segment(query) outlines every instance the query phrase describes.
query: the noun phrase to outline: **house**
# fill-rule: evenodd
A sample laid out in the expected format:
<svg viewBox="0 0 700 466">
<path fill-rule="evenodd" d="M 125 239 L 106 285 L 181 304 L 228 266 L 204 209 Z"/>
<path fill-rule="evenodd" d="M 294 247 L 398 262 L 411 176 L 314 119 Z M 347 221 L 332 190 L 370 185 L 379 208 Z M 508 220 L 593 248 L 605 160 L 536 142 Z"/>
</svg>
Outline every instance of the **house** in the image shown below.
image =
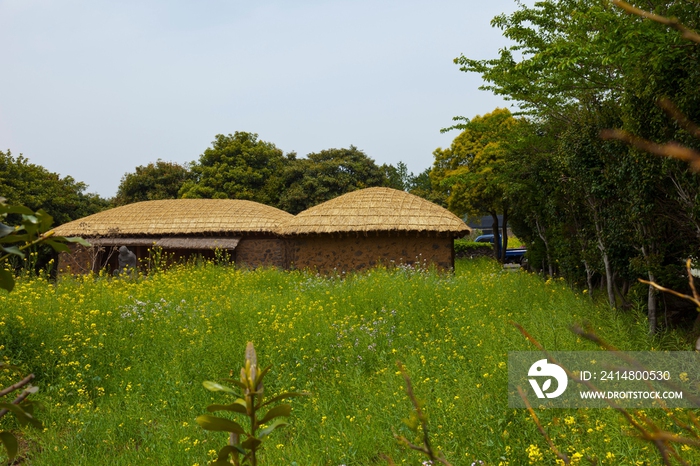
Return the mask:
<svg viewBox="0 0 700 466">
<path fill-rule="evenodd" d="M 277 230 L 294 216 L 276 208 L 245 200 L 215 199 L 172 199 L 140 202 L 114 208 L 73 221 L 55 228 L 56 234 L 62 236 L 81 236 L 91 244 L 91 248 L 74 246 L 71 253 L 60 253 L 59 258 L 59 271 L 69 269 L 77 273 L 96 271 L 106 267 L 109 273 L 118 267 L 116 250 L 121 246 L 127 246 L 140 259 L 147 258 L 149 248 L 159 246 L 166 256 L 187 258 L 195 254 L 213 258 L 216 250 L 225 251 L 238 264 L 252 267 L 265 266 L 287 267 L 288 262 L 285 240 L 279 237 Z"/>
<path fill-rule="evenodd" d="M 466 235 L 471 231 L 463 221 L 447 210 L 418 196 L 390 188 L 377 187 L 364 189 L 348 193 L 304 211 L 289 220 L 278 231 L 289 243 L 288 258 L 290 267 L 299 269 L 308 268 L 322 272 L 362 270 L 380 264 L 434 265 L 442 269 L 452 269 L 454 265 L 454 238 Z"/>
</svg>

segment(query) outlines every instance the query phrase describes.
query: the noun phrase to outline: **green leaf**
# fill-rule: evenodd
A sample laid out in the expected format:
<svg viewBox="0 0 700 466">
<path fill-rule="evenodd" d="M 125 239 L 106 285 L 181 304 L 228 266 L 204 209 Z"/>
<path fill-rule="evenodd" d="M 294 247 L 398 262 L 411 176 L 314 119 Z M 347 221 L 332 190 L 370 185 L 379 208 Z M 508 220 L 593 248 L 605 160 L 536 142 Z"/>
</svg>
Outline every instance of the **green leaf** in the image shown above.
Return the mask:
<svg viewBox="0 0 700 466">
<path fill-rule="evenodd" d="M 53 239 L 47 239 L 42 242 L 52 247 L 56 252 L 71 252 L 69 247 L 65 244 L 52 238 Z"/>
<path fill-rule="evenodd" d="M 258 447 L 262 442 L 262 441 L 257 438 L 253 437 L 250 437 L 243 442 L 241 443 L 241 447 L 245 449 L 252 450 Z"/>
<path fill-rule="evenodd" d="M 209 415 L 201 415 L 196 418 L 196 422 L 203 428 L 210 431 L 220 431 L 231 432 L 239 434 L 245 434 L 244 429 L 237 423 L 230 420 Z"/>
<path fill-rule="evenodd" d="M 25 243 L 31 241 L 32 239 L 29 234 L 24 233 L 20 234 L 17 233 L 3 237 L 0 237 L 0 243 L 4 244 L 9 243 Z M 22 228 L 17 230 L 19 232 L 25 230 Z"/>
<path fill-rule="evenodd" d="M 6 247 L 0 246 L 0 250 L 8 254 L 16 255 L 24 259 L 25 255 L 17 246 L 12 246 Z"/>
<path fill-rule="evenodd" d="M 26 401 L 26 400 L 22 403 L 22 407 L 25 412 L 32 416 L 34 416 L 34 403 L 33 405 L 30 401 Z"/>
<path fill-rule="evenodd" d="M 22 225 L 28 234 L 32 236 L 36 235 L 39 229 L 39 222 L 36 216 L 32 215 L 22 215 L 23 220 L 22 221 Z"/>
<path fill-rule="evenodd" d="M 89 242 L 84 239 L 80 237 L 56 237 L 58 238 L 56 239 L 60 238 L 61 241 L 63 241 L 71 243 L 76 243 L 86 247 L 92 247 L 92 246 Z"/>
<path fill-rule="evenodd" d="M 212 381 L 204 381 L 203 386 L 207 389 L 211 391 L 221 391 L 239 396 L 237 392 L 231 388 Z"/>
<path fill-rule="evenodd" d="M 258 437 L 260 439 L 264 438 L 276 429 L 288 425 L 288 422 L 284 421 L 285 420 L 278 419 L 273 423 L 269 426 L 263 429 L 259 432 Z"/>
<path fill-rule="evenodd" d="M 288 392 L 281 394 L 274 397 L 270 399 L 261 405 L 261 407 L 263 407 L 278 401 L 285 399 L 295 397 L 308 396 L 312 395 L 310 393 L 302 392 Z"/>
<path fill-rule="evenodd" d="M 49 230 L 53 222 L 53 217 L 46 212 L 41 208 L 36 214 L 38 221 L 39 225 L 39 229 L 43 232 Z"/>
<path fill-rule="evenodd" d="M 29 214 L 22 214 L 23 224 L 31 223 L 30 224 L 36 225 L 39 223 L 38 219 L 33 213 Z"/>
<path fill-rule="evenodd" d="M 0 237 L 4 237 L 9 235 L 13 233 L 15 230 L 15 228 L 9 226 L 4 224 L 0 223 Z"/>
<path fill-rule="evenodd" d="M 231 379 L 230 378 L 226 379 L 223 379 L 224 381 L 229 382 L 239 387 L 244 390 L 248 387 L 245 384 L 239 380 L 235 379 Z"/>
<path fill-rule="evenodd" d="M 14 414 L 20 424 L 20 425 L 24 426 L 30 424 L 35 427 L 40 429 L 44 427 L 41 422 L 34 418 L 31 414 L 27 412 L 20 406 L 12 403 L 2 402 L 0 405 L 0 409 L 6 409 Z"/>
<path fill-rule="evenodd" d="M 11 271 L 6 270 L 0 266 L 0 288 L 6 290 L 10 293 L 14 287 L 14 277 Z"/>
<path fill-rule="evenodd" d="M 235 402 L 231 404 L 227 405 L 215 404 L 211 405 L 206 408 L 209 412 L 223 411 L 238 412 L 236 413 L 247 414 L 247 411 L 244 400 L 240 399 Z M 242 400 L 243 404 L 240 403 Z"/>
<path fill-rule="evenodd" d="M 262 382 L 262 381 L 265 376 L 269 371 L 272 366 L 273 365 L 269 365 L 263 369 L 258 375 L 258 379 L 257 381 L 258 383 Z"/>
<path fill-rule="evenodd" d="M 258 421 L 258 424 L 265 424 L 273 419 L 277 417 L 283 416 L 288 417 L 291 413 L 291 405 L 287 404 L 282 404 L 270 409 L 264 417 Z"/>
<path fill-rule="evenodd" d="M 26 207 L 17 205 L 11 206 L 0 206 L 0 213 L 7 214 L 16 214 L 29 215 L 33 215 L 34 212 L 30 209 Z"/>
<path fill-rule="evenodd" d="M 241 451 L 234 446 L 228 445 L 223 447 L 223 448 L 219 450 L 217 460 L 214 462 L 210 463 L 210 466 L 220 464 L 228 466 L 232 465 L 228 460 L 229 455 L 234 454 Z"/>
<path fill-rule="evenodd" d="M 12 463 L 17 454 L 18 450 L 18 444 L 17 440 L 14 435 L 3 430 L 0 434 L 0 442 L 2 442 L 7 452 L 9 462 Z"/>
</svg>

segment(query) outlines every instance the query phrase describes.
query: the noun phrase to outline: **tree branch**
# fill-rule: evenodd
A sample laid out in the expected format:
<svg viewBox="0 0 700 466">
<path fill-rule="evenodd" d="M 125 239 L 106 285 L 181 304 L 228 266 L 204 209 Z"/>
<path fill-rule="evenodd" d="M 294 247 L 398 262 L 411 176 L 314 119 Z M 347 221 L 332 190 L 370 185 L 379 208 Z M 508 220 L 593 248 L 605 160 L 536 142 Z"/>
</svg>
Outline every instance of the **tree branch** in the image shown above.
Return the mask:
<svg viewBox="0 0 700 466">
<path fill-rule="evenodd" d="M 524 391 L 521 386 L 517 386 L 518 393 L 521 398 L 525 404 L 527 409 L 529 413 L 536 425 L 538 429 L 543 436 L 547 442 L 550 448 L 556 455 L 559 458 L 567 465 L 570 464 L 570 460 L 568 456 L 558 450 L 549 436 L 541 424 L 535 412 L 531 406 Z"/>
<path fill-rule="evenodd" d="M 612 3 L 624 10 L 629 14 L 632 14 L 647 19 L 651 20 L 678 30 L 683 38 L 699 43 L 700 43 L 700 34 L 686 27 L 675 18 L 669 18 L 639 9 L 622 0 L 612 0 Z"/>
<path fill-rule="evenodd" d="M 665 97 L 658 100 L 658 105 L 685 130 L 695 137 L 700 139 L 700 128 L 696 124 L 689 120 L 687 116 L 681 112 L 671 100 Z"/>
<path fill-rule="evenodd" d="M 12 404 L 18 405 L 31 394 L 36 392 L 36 387 L 30 387 L 22 392 L 19 396 L 12 401 Z M 1 410 L 0 411 L 0 419 L 10 411 L 7 409 L 3 409 Z"/>
<path fill-rule="evenodd" d="M 684 161 L 689 163 L 691 169 L 696 172 L 700 171 L 700 152 L 680 145 L 673 142 L 665 144 L 654 143 L 645 139 L 635 136 L 623 130 L 615 129 L 613 130 L 608 129 L 600 131 L 600 138 L 607 140 L 618 140 L 626 143 L 640 150 L 655 154 Z"/>
<path fill-rule="evenodd" d="M 26 385 L 30 382 L 35 378 L 34 374 L 29 374 L 29 375 L 19 382 L 4 389 L 0 391 L 0 397 L 4 396 Z"/>
</svg>

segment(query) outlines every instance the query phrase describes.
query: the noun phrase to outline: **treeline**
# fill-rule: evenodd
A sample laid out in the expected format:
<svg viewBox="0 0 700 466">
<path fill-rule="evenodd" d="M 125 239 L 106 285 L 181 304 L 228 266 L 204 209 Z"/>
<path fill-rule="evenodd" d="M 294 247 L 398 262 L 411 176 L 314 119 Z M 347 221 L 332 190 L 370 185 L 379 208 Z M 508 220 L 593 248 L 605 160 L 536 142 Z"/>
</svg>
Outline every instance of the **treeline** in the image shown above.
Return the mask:
<svg viewBox="0 0 700 466">
<path fill-rule="evenodd" d="M 375 161 L 356 147 L 323 150 L 300 159 L 294 152 L 286 154 L 272 143 L 258 139 L 258 134 L 244 132 L 226 135 L 217 135 L 211 146 L 202 153 L 197 161 L 187 164 L 181 164 L 159 160 L 140 166 L 123 176 L 115 196 L 105 199 L 96 194 L 86 193 L 87 186 L 69 176 L 63 177 L 29 161 L 21 155 L 15 158 L 10 151 L 0 151 L 0 194 L 11 204 L 24 205 L 34 210 L 43 209 L 54 218 L 54 224 L 59 225 L 113 207 L 141 201 L 182 198 L 225 198 L 251 200 L 273 206 L 295 214 L 310 207 L 348 192 L 366 187 L 387 186 L 430 198 L 432 192 L 428 169 L 416 176 L 408 171 L 404 163 L 377 165 Z"/>
<path fill-rule="evenodd" d="M 0 150 L 0 196 L 6 199 L 10 205 L 23 205 L 34 211 L 42 209 L 52 216 L 55 225 L 65 223 L 103 210 L 110 205 L 108 200 L 102 198 L 96 194 L 86 193 L 87 187 L 85 183 L 77 181 L 69 176 L 62 177 L 39 165 L 30 163 L 28 159 L 21 155 L 17 157 L 13 156 L 10 150 L 4 152 Z"/>
<path fill-rule="evenodd" d="M 678 290 L 689 286 L 683 267 L 684 258 L 697 257 L 700 244 L 700 181 L 684 161 L 652 155 L 618 140 L 600 138 L 607 128 L 658 145 L 674 141 L 679 147 L 700 148 L 700 131 L 693 121 L 700 123 L 700 46 L 679 24 L 694 30 L 700 26 L 700 10 L 694 1 L 636 1 L 634 5 L 658 16 L 656 21 L 643 18 L 621 2 L 597 0 L 546 0 L 529 7 L 521 5 L 515 13 L 497 16 L 491 23 L 515 44 L 500 51 L 498 58 L 477 61 L 461 55 L 455 61 L 463 71 L 479 73 L 487 84 L 483 87 L 516 103 L 521 111 L 515 116 L 503 108 L 472 120 L 460 119 L 455 127 L 463 131 L 448 149 L 437 149 L 431 176 L 433 187 L 443 193 L 451 210 L 458 214 L 503 214 L 517 235 L 528 243 L 531 266 L 552 275 L 561 275 L 593 292 L 601 287 L 612 306 L 626 306 L 632 291 L 647 300 L 650 332 L 656 332 L 660 296 L 636 280 L 641 277 Z"/>
<path fill-rule="evenodd" d="M 420 195 L 430 192 L 429 169 L 417 176 L 409 173 L 405 164 L 400 161 L 396 166 L 384 164 L 380 166 L 362 151 L 355 147 L 325 150 L 300 158 L 293 152 L 286 154 L 272 143 L 258 139 L 257 133 L 237 132 L 227 135 L 217 135 L 211 146 L 202 153 L 198 160 L 185 166 L 160 160 L 136 168 L 135 172 L 125 174 L 113 201 L 113 205 L 122 205 L 139 201 L 174 198 L 225 198 L 250 200 L 273 206 L 294 214 L 348 192 L 368 187 L 384 186 L 407 191 Z"/>
</svg>

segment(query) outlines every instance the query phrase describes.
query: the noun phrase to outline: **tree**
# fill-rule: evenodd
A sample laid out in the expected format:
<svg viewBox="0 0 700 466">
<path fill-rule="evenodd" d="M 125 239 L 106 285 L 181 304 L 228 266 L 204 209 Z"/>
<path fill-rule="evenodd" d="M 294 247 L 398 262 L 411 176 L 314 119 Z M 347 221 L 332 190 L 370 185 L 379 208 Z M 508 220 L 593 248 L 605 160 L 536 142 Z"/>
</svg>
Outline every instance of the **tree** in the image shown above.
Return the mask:
<svg viewBox="0 0 700 466">
<path fill-rule="evenodd" d="M 677 261 L 676 256 L 698 250 L 700 236 L 689 234 L 687 226 L 678 226 L 670 239 L 663 234 L 671 230 L 667 212 L 679 212 L 691 220 L 699 211 L 700 183 L 673 163 L 645 163 L 637 151 L 599 140 L 599 131 L 608 127 L 623 129 L 651 141 L 675 140 L 690 147 L 698 145 L 678 120 L 669 119 L 656 104 L 663 95 L 677 104 L 679 112 L 696 121 L 700 115 L 700 75 L 696 72 L 700 47 L 682 39 L 689 31 L 668 33 L 665 25 L 679 24 L 673 20 L 655 24 L 626 14 L 611 3 L 601 0 L 543 0 L 530 7 L 523 5 L 514 13 L 499 15 L 491 23 L 515 44 L 502 50 L 496 59 L 475 60 L 462 56 L 454 60 L 463 71 L 479 73 L 493 92 L 515 102 L 534 124 L 548 131 L 547 153 L 525 147 L 508 170 L 509 186 L 535 167 L 541 171 L 539 187 L 546 197 L 527 196 L 528 202 L 517 199 L 516 223 L 535 243 L 539 236 L 545 243 L 550 271 L 554 272 L 553 261 L 565 273 L 578 274 L 576 263 L 583 263 L 589 290 L 599 270 L 603 273 L 611 305 L 624 301 L 626 283 L 640 273 L 649 278 Z M 658 15 L 673 16 L 692 27 L 700 24 L 700 11 L 693 1 L 664 2 L 654 0 L 634 3 Z M 649 288 L 650 329 L 654 329 L 654 299 Z M 670 241 L 680 246 L 676 252 L 665 246 Z"/>
<path fill-rule="evenodd" d="M 419 174 L 413 177 L 409 186 L 408 191 L 410 193 L 430 201 L 443 207 L 447 207 L 447 198 L 444 192 L 440 188 L 431 181 L 431 173 L 432 169 L 429 167 Z"/>
<path fill-rule="evenodd" d="M 387 179 L 381 168 L 369 157 L 365 153 L 354 146 L 344 149 L 329 149 L 316 153 L 309 153 L 306 158 L 290 160 L 285 167 L 282 175 L 284 188 L 279 201 L 278 207 L 291 213 L 295 214 L 321 203 L 352 191 L 368 187 L 383 186 L 387 185 Z"/>
<path fill-rule="evenodd" d="M 273 144 L 258 139 L 257 133 L 236 132 L 232 135 L 217 135 L 210 148 L 206 149 L 197 162 L 191 162 L 192 179 L 185 181 L 178 195 L 183 198 L 224 198 L 251 200 L 269 205 L 276 205 L 279 199 L 281 184 L 280 176 L 282 167 L 288 162 L 295 159 L 295 154 L 289 154 L 285 157 L 282 151 Z"/>
<path fill-rule="evenodd" d="M 137 166 L 134 173 L 126 173 L 122 178 L 115 197 L 112 203 L 117 206 L 143 201 L 165 199 L 176 199 L 184 183 L 192 179 L 192 175 L 188 167 L 172 162 L 168 162 L 158 159 L 155 164 L 151 163 L 145 166 Z"/>
<path fill-rule="evenodd" d="M 520 122 L 506 109 L 497 109 L 483 116 L 478 116 L 454 127 L 462 130 L 447 150 L 439 148 L 434 151 L 435 161 L 430 175 L 432 180 L 441 188 L 447 197 L 448 208 L 458 216 L 469 215 L 491 215 L 493 219 L 495 239 L 493 249 L 500 260 L 505 261 L 505 250 L 507 246 L 507 225 L 509 209 L 506 187 L 507 182 L 503 175 L 506 151 L 504 143 Z M 499 231 L 498 214 L 503 214 L 502 241 L 498 239 Z"/>
<path fill-rule="evenodd" d="M 23 205 L 35 211 L 42 209 L 48 213 L 58 225 L 101 211 L 108 207 L 108 202 L 97 195 L 84 193 L 87 187 L 84 183 L 75 181 L 72 177 L 68 176 L 61 178 L 58 174 L 50 172 L 41 166 L 30 163 L 26 158 L 21 155 L 15 159 L 9 150 L 5 153 L 0 150 L 0 195 L 7 199 L 8 203 L 14 205 Z"/>
<path fill-rule="evenodd" d="M 398 190 L 409 191 L 414 182 L 415 177 L 412 172 L 409 174 L 406 164 L 400 161 L 399 161 L 395 167 L 390 164 L 383 164 L 380 168 L 382 171 L 386 180 L 385 182 L 385 186 Z"/>
</svg>

